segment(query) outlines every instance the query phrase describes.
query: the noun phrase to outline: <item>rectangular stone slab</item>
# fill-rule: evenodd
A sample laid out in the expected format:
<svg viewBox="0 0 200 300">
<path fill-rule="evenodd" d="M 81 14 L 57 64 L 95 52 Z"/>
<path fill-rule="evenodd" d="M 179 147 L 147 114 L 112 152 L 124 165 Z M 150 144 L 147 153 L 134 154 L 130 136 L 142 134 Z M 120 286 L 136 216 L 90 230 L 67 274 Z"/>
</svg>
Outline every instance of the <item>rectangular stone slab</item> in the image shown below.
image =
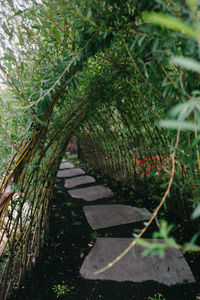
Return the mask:
<svg viewBox="0 0 200 300">
<path fill-rule="evenodd" d="M 131 207 L 133 206 L 123 205 L 114 204 L 110 205 L 95 205 L 85 206 L 83 209 L 89 224 L 91 225 L 92 229 L 96 230 L 97 229 L 125 224 L 142 221 L 149 220 L 151 214 L 147 209 L 143 208 Z"/>
<path fill-rule="evenodd" d="M 58 171 L 57 176 L 57 177 L 62 178 L 66 178 L 64 177 L 68 178 L 71 177 L 85 174 L 85 173 L 82 169 L 78 168 L 74 168 L 76 169 L 60 170 Z"/>
<path fill-rule="evenodd" d="M 74 165 L 71 163 L 67 162 L 63 162 L 61 163 L 59 168 L 62 169 L 69 169 L 74 168 Z"/>
<path fill-rule="evenodd" d="M 151 280 L 169 286 L 177 284 L 190 283 L 194 283 L 195 280 L 189 266 L 181 253 L 178 249 L 170 248 L 165 248 L 165 257 L 162 259 L 157 256 L 148 255 L 143 257 L 141 255 L 144 249 L 140 246 L 134 246 L 134 255 L 131 251 L 112 267 L 106 271 L 94 276 L 94 272 L 105 266 L 122 253 L 122 251 L 134 240 L 130 238 L 97 238 L 95 245 L 86 258 L 80 270 L 80 273 L 84 278 L 94 280 L 112 280 L 121 282 L 126 281 L 131 281 L 137 283 L 139 283 Z M 153 240 L 147 239 L 149 243 Z"/>
<path fill-rule="evenodd" d="M 92 201 L 97 200 L 103 198 L 111 197 L 114 195 L 112 191 L 109 188 L 102 185 L 96 185 L 98 186 L 87 187 L 78 189 L 70 190 L 69 193 L 73 198 L 78 198 L 83 199 L 87 201 Z"/>
<path fill-rule="evenodd" d="M 85 175 L 86 176 L 80 176 L 65 180 L 65 184 L 64 187 L 68 189 L 71 188 L 81 185 L 85 184 L 94 183 L 95 181 L 95 179 L 93 177 Z"/>
</svg>

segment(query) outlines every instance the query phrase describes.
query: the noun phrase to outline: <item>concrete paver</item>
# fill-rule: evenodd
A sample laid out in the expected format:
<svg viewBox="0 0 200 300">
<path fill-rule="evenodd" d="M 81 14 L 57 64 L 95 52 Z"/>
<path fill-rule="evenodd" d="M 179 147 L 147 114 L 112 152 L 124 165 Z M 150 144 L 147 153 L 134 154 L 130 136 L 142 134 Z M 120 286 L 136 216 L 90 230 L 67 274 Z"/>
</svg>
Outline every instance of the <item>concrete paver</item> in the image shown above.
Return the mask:
<svg viewBox="0 0 200 300">
<path fill-rule="evenodd" d="M 68 179 L 65 180 L 65 183 L 64 187 L 68 189 L 71 188 L 81 185 L 85 184 L 94 183 L 96 181 L 95 178 L 94 178 L 90 176 L 84 175 L 86 176 L 80 176 Z"/>
<path fill-rule="evenodd" d="M 137 283 L 148 281 L 155 281 L 168 286 L 185 283 L 194 283 L 195 280 L 191 271 L 186 261 L 180 251 L 174 248 L 165 248 L 165 257 L 162 259 L 157 256 L 153 256 L 149 255 L 145 256 L 141 256 L 144 248 L 136 245 L 134 248 L 134 253 L 130 251 L 117 263 L 106 271 L 94 276 L 94 272 L 105 266 L 117 257 L 134 239 L 128 238 L 97 238 L 95 245 L 86 258 L 81 268 L 80 273 L 85 279 L 96 280 L 112 280 L 121 282 L 126 281 L 131 281 Z M 152 240 L 148 239 L 146 240 L 152 243 Z"/>
<path fill-rule="evenodd" d="M 74 198 L 79 198 L 83 199 L 87 201 L 92 201 L 97 200 L 103 198 L 111 197 L 114 195 L 112 191 L 107 187 L 106 187 L 103 185 L 95 185 L 97 186 L 88 187 L 77 189 L 72 190 L 68 191 L 70 195 Z"/>
<path fill-rule="evenodd" d="M 134 207 L 127 205 L 123 205 L 114 204 L 110 205 L 98 205 L 86 206 L 83 208 L 88 222 L 94 230 L 98 229 L 125 224 L 137 222 L 142 221 L 149 220 L 151 214 L 147 209 Z"/>
<path fill-rule="evenodd" d="M 77 176 L 85 174 L 85 170 L 84 172 L 83 170 L 79 168 L 74 168 L 76 169 L 72 169 L 60 170 L 58 171 L 57 176 L 59 178 L 69 178 L 75 176 Z"/>
<path fill-rule="evenodd" d="M 63 162 L 61 163 L 59 168 L 62 169 L 70 169 L 74 168 L 74 165 L 72 163 L 68 162 Z"/>
</svg>

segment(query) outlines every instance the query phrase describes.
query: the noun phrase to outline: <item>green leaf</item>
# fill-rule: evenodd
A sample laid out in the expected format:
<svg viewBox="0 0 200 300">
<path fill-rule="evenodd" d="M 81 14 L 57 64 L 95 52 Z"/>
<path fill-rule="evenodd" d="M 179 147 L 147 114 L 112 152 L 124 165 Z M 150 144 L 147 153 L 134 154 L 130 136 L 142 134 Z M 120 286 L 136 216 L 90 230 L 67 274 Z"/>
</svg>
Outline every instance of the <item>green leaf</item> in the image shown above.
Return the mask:
<svg viewBox="0 0 200 300">
<path fill-rule="evenodd" d="M 16 60 L 15 57 L 8 55 L 3 56 L 5 57 L 0 58 L 0 60 L 2 60 L 15 61 Z"/>
<path fill-rule="evenodd" d="M 191 244 L 195 244 L 195 243 L 197 240 L 200 234 L 198 231 L 196 234 L 195 232 L 195 234 L 190 241 Z"/>
<path fill-rule="evenodd" d="M 181 20 L 167 14 L 155 13 L 144 13 L 143 16 L 143 18 L 145 22 L 153 24 L 162 26 L 169 30 L 178 31 L 196 40 L 198 40 L 200 36 L 200 31 L 195 28 L 187 24 Z"/>
<path fill-rule="evenodd" d="M 34 116 L 37 122 L 41 125 L 45 127 L 47 126 L 47 123 L 38 118 L 38 117 L 35 113 Z"/>
<path fill-rule="evenodd" d="M 191 145 L 192 147 L 196 145 L 200 140 L 200 134 L 198 137 L 193 140 Z"/>
<path fill-rule="evenodd" d="M 74 203 L 70 202 L 68 202 L 65 204 L 69 207 L 74 206 Z"/>
<path fill-rule="evenodd" d="M 41 26 L 40 26 L 36 24 L 32 26 L 32 28 L 40 30 L 41 28 Z"/>
<path fill-rule="evenodd" d="M 191 99 L 191 100 L 188 101 L 184 103 L 179 104 L 174 107 L 173 108 L 170 113 L 170 115 L 174 117 L 179 116 L 179 120 L 183 120 L 188 117 L 191 112 L 196 108 L 198 108 L 199 111 L 200 109 L 200 105 L 199 101 Z"/>
<path fill-rule="evenodd" d="M 20 87 L 20 83 L 17 79 L 12 76 L 10 76 L 10 78 L 11 82 L 17 86 L 18 87 Z"/>
<path fill-rule="evenodd" d="M 14 15 L 10 17 L 10 19 L 16 16 L 20 15 L 26 11 L 27 10 L 18 10 Z"/>
<path fill-rule="evenodd" d="M 172 63 L 181 67 L 185 69 L 200 73 L 200 63 L 195 60 L 194 59 L 185 57 L 177 56 L 178 57 L 173 57 L 171 60 Z"/>
<path fill-rule="evenodd" d="M 164 120 L 159 122 L 160 126 L 163 127 L 171 129 L 178 129 L 180 128 L 186 130 L 200 130 L 200 126 L 192 122 L 186 121 L 167 120 Z"/>
<path fill-rule="evenodd" d="M 195 210 L 193 212 L 191 217 L 192 219 L 196 219 L 196 218 L 200 217 L 200 203 Z"/>
</svg>

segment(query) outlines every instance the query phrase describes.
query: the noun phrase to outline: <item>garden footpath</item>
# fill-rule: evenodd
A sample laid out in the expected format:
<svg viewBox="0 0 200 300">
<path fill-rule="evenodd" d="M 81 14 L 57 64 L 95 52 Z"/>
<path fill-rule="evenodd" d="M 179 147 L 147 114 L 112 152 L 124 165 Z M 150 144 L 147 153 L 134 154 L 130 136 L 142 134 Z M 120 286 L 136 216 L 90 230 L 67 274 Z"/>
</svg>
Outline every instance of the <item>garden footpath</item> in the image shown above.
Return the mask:
<svg viewBox="0 0 200 300">
<path fill-rule="evenodd" d="M 179 250 L 172 248 L 166 248 L 164 258 L 150 255 L 142 256 L 144 248 L 138 245 L 111 268 L 99 274 L 94 273 L 115 259 L 133 240 L 133 231 L 137 228 L 141 228 L 150 217 L 152 212 L 148 209 L 134 204 L 117 197 L 116 192 L 111 190 L 105 183 L 97 183 L 95 178 L 86 174 L 83 169 L 76 167 L 70 162 L 63 160 L 57 175 L 58 179 L 54 201 L 52 208 L 53 219 L 50 225 L 50 237 L 48 242 L 45 246 L 31 277 L 26 280 L 23 286 L 13 299 L 32 299 L 30 300 L 60 299 L 94 300 L 99 299 L 109 300 L 116 299 L 124 300 L 133 299 L 141 300 L 146 299 L 154 299 L 153 295 L 157 295 L 157 299 L 194 299 L 198 291 L 197 283 L 187 262 Z M 145 241 L 152 243 L 151 235 L 153 230 L 157 229 L 155 224 L 145 235 Z M 164 243 L 160 238 L 159 243 Z"/>
</svg>

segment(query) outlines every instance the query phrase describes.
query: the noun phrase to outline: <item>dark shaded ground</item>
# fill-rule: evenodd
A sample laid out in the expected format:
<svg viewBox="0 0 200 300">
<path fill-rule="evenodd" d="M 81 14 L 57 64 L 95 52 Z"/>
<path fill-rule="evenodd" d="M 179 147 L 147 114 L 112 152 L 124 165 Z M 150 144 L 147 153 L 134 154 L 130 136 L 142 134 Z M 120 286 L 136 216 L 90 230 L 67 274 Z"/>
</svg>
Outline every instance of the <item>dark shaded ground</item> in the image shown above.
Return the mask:
<svg viewBox="0 0 200 300">
<path fill-rule="evenodd" d="M 96 281 L 86 280 L 80 277 L 79 270 L 85 257 L 89 252 L 95 240 L 95 236 L 124 237 L 132 237 L 135 229 L 142 228 L 142 223 L 130 224 L 107 229 L 99 230 L 96 232 L 92 231 L 83 213 L 82 207 L 87 202 L 80 200 L 72 200 L 68 194 L 66 189 L 63 188 L 64 180 L 58 180 L 52 204 L 52 210 L 50 222 L 50 229 L 48 241 L 43 249 L 34 269 L 31 274 L 27 276 L 21 288 L 10 298 L 13 300 L 52 300 L 57 298 L 53 289 L 56 285 L 64 283 L 70 290 L 63 296 L 61 296 L 57 299 L 92 300 L 102 299 L 105 300 L 123 300 L 134 299 L 139 300 L 150 299 L 156 294 L 160 294 L 161 298 L 156 299 L 163 299 L 162 294 L 166 299 L 175 300 L 195 300 L 196 295 L 200 292 L 200 255 L 195 255 L 192 253 L 186 255 L 187 260 L 197 281 L 197 284 L 187 284 L 179 286 L 168 287 L 154 282 L 148 282 L 140 284 L 136 284 L 129 282 L 120 283 L 109 281 Z M 141 202 L 141 195 L 134 193 L 114 182 L 109 181 L 108 185 L 115 193 L 115 197 L 113 197 L 113 202 L 129 204 L 140 206 Z M 180 241 L 189 241 L 193 233 L 193 229 L 189 227 L 187 223 L 175 226 L 172 234 Z M 144 202 L 142 205 L 152 210 L 155 206 L 151 199 L 142 197 Z M 165 212 L 167 219 L 175 224 L 181 222 L 176 217 Z M 151 237 L 153 231 L 158 230 L 155 222 L 146 233 L 144 237 Z M 98 176 L 98 182 L 100 183 L 108 180 Z M 102 204 L 107 203 L 107 200 L 102 200 L 97 203 Z"/>
</svg>

